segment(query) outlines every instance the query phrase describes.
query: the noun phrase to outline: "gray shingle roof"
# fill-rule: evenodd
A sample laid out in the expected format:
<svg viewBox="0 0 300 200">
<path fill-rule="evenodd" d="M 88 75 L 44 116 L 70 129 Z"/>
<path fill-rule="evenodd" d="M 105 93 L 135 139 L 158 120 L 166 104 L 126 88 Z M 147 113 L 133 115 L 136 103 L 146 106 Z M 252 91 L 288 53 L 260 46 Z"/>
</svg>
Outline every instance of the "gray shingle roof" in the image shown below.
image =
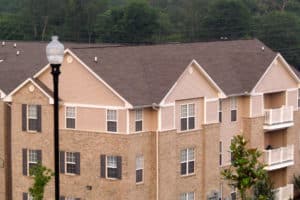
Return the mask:
<svg viewBox="0 0 300 200">
<path fill-rule="evenodd" d="M 200 43 L 173 44 L 157 45 L 110 47 L 100 47 L 96 45 L 88 47 L 84 44 L 74 44 L 68 43 L 64 45 L 73 52 L 88 66 L 130 103 L 135 106 L 150 105 L 153 103 L 159 103 L 179 77 L 190 62 L 195 59 L 227 95 L 232 95 L 250 92 L 277 54 L 271 50 L 262 43 L 256 39 L 252 40 L 224 41 Z M 46 43 L 30 42 L 21 42 L 17 43 L 17 48 L 13 48 L 13 42 L 8 42 L 6 47 L 0 47 L 0 59 L 5 59 L 0 65 L 0 88 L 7 93 L 11 91 L 22 82 L 42 68 L 47 64 L 45 53 L 45 49 Z M 99 61 L 96 64 L 93 60 L 96 55 Z M 20 55 L 16 56 L 16 50 L 20 50 Z M 261 46 L 265 47 L 264 52 Z"/>
</svg>

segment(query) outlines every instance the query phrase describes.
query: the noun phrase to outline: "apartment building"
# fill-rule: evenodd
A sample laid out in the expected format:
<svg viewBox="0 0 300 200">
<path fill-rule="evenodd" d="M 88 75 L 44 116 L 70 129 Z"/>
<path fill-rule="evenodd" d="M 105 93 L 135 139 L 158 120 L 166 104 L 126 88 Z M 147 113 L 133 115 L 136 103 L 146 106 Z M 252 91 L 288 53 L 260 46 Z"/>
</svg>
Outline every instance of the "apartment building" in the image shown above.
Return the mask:
<svg viewBox="0 0 300 200">
<path fill-rule="evenodd" d="M 249 147 L 259 148 L 263 153 L 263 160 L 276 189 L 276 198 L 282 200 L 293 196 L 292 176 L 300 174 L 299 159 L 299 137 L 300 115 L 298 111 L 299 99 L 299 79 L 296 70 L 291 67 L 279 53 L 275 53 L 258 40 L 239 40 L 202 43 L 156 45 L 142 46 L 110 46 L 75 44 L 66 44 L 65 57 L 61 67 L 60 84 L 60 151 L 61 199 L 104 199 L 114 200 L 125 199 L 173 200 L 232 199 L 236 196 L 235 189 L 230 187 L 221 179 L 220 171 L 231 164 L 229 146 L 234 135 L 243 134 L 249 142 Z M 0 48 L 0 84 L 2 103 L 1 123 L 7 122 L 0 131 L 4 142 L 0 144 L 0 157 L 5 161 L 0 176 L 7 187 L 3 189 L 10 199 L 31 199 L 27 189 L 33 184 L 33 179 L 29 174 L 29 169 L 38 162 L 50 168 L 54 168 L 53 149 L 53 110 L 52 77 L 46 60 L 44 43 L 18 43 L 8 42 Z M 54 199 L 54 184 L 53 179 L 46 188 L 45 199 Z"/>
</svg>

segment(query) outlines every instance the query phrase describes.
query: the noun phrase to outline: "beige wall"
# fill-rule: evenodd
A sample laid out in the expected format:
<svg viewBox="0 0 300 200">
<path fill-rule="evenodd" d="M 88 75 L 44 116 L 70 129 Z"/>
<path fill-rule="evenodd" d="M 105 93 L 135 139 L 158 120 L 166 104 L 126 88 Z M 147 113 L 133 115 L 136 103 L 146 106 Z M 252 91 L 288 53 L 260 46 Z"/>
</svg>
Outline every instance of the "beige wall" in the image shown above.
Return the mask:
<svg viewBox="0 0 300 200">
<path fill-rule="evenodd" d="M 208 98 L 217 98 L 218 96 L 218 92 L 205 77 L 195 66 L 189 66 L 183 73 L 180 79 L 178 80 L 176 85 L 172 92 L 169 95 L 165 102 L 168 103 L 172 103 L 177 100 L 204 97 L 204 96 Z"/>
<path fill-rule="evenodd" d="M 274 148 L 286 147 L 287 146 L 287 142 L 286 136 L 287 138 L 287 132 L 284 128 L 283 130 L 277 130 L 265 133 L 265 148 L 269 145 L 271 145 L 273 149 Z"/>
<path fill-rule="evenodd" d="M 61 67 L 61 73 L 60 78 L 59 91 L 60 99 L 65 102 L 77 103 L 86 104 L 107 105 L 114 106 L 125 106 L 124 102 L 118 97 L 107 87 L 101 82 L 97 79 L 89 72 L 79 63 L 73 58 L 72 63 L 68 63 L 67 60 L 70 55 L 66 54 L 64 61 Z M 51 69 L 49 68 L 38 77 L 38 78 L 50 88 L 53 88 L 52 76 L 50 73 Z"/>
<path fill-rule="evenodd" d="M 162 107 L 161 110 L 161 127 L 162 125 L 161 129 L 164 130 L 171 130 L 175 128 L 175 119 L 174 121 L 175 117 L 175 110 L 174 112 L 175 106 L 170 106 L 168 107 Z M 178 117 L 177 114 L 176 117 Z"/>
<path fill-rule="evenodd" d="M 274 185 L 274 188 L 278 188 L 281 187 L 286 186 L 287 183 L 286 176 L 287 178 L 286 173 L 286 168 L 282 168 L 284 169 L 273 170 L 275 171 L 270 171 L 268 174 Z"/>
<path fill-rule="evenodd" d="M 256 117 L 263 116 L 264 114 L 264 106 L 263 95 L 255 95 L 257 96 L 252 96 L 250 97 L 251 103 L 251 117 Z"/>
<path fill-rule="evenodd" d="M 264 108 L 267 109 L 272 109 L 279 108 L 285 105 L 286 105 L 286 92 L 284 91 L 281 92 L 271 93 L 264 94 Z"/>
<path fill-rule="evenodd" d="M 214 100 L 216 101 L 206 101 L 206 124 L 214 123 L 218 123 L 219 121 L 218 109 L 219 107 L 219 100 Z"/>
<path fill-rule="evenodd" d="M 297 90 L 287 91 L 286 93 L 287 101 L 287 105 L 289 106 L 293 106 L 294 108 L 294 110 L 298 110 L 298 88 Z"/>
<path fill-rule="evenodd" d="M 255 92 L 260 93 L 265 93 L 272 92 L 281 91 L 285 90 L 289 88 L 295 88 L 299 87 L 297 81 L 293 78 L 284 65 L 280 60 L 281 59 L 277 59 L 277 62 L 274 62 L 270 69 L 262 80 L 256 88 Z"/>
</svg>

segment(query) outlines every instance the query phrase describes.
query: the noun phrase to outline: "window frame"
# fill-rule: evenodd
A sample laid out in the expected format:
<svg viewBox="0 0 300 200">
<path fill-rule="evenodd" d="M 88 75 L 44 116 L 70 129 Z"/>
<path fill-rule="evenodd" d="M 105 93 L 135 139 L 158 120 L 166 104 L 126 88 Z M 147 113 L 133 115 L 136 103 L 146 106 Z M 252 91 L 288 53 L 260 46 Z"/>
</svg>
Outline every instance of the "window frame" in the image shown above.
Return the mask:
<svg viewBox="0 0 300 200">
<path fill-rule="evenodd" d="M 38 122 L 38 105 L 36 104 L 27 104 L 26 108 L 27 110 L 26 109 L 27 117 L 26 115 L 27 132 L 38 132 L 37 124 Z M 30 124 L 29 121 L 31 120 L 35 120 L 36 125 L 36 129 L 35 130 L 31 130 L 30 128 Z M 31 111 L 30 113 L 30 107 L 35 107 L 36 110 L 35 111 L 36 118 L 31 116 L 30 115 Z"/>
<path fill-rule="evenodd" d="M 144 182 L 144 156 L 142 155 L 137 155 L 136 158 L 136 168 L 135 166 L 136 170 L 135 168 L 136 176 L 136 184 L 143 184 Z M 137 181 L 137 172 L 138 170 L 142 170 L 142 179 L 141 181 Z M 140 164 L 140 165 L 137 164 L 141 163 Z"/>
<path fill-rule="evenodd" d="M 180 200 L 189 200 L 191 199 L 189 199 L 191 194 L 193 194 L 193 199 L 192 200 L 195 200 L 195 192 L 184 192 L 186 193 L 181 193 L 180 196 Z"/>
<path fill-rule="evenodd" d="M 182 132 L 195 130 L 196 128 L 196 104 L 194 103 L 188 103 L 184 104 L 180 104 L 180 131 Z M 195 118 L 193 119 L 194 121 L 194 127 L 192 128 L 189 127 L 189 119 L 191 118 Z M 182 119 L 186 119 L 186 129 L 183 130 L 182 127 Z M 181 116 L 183 115 L 182 112 L 182 107 L 185 106 L 186 106 L 186 117 Z M 193 106 L 193 115 L 190 115 L 190 106 Z"/>
<path fill-rule="evenodd" d="M 110 133 L 118 133 L 118 110 L 116 109 L 106 109 L 106 131 Z M 108 130 L 108 122 L 115 122 L 116 124 L 116 131 L 112 131 Z M 109 111 L 114 111 L 116 114 L 115 113 L 116 119 L 112 120 L 108 120 L 108 115 Z"/>
<path fill-rule="evenodd" d="M 76 129 L 77 125 L 77 119 L 76 121 L 77 117 L 77 107 L 75 106 L 65 106 L 65 128 L 68 129 Z M 74 121 L 74 128 L 69 128 L 67 125 L 67 119 L 74 119 L 75 123 Z M 74 108 L 74 117 L 68 117 L 68 108 Z"/>
<path fill-rule="evenodd" d="M 116 179 L 118 179 L 117 174 L 117 172 L 115 173 L 116 175 L 116 177 L 109 177 L 108 170 L 108 168 L 113 169 L 117 171 L 118 170 L 118 161 L 117 156 L 111 155 L 106 155 L 106 162 L 105 160 L 106 164 L 106 170 L 105 168 L 106 179 L 118 180 Z M 111 157 L 115 159 L 115 167 L 109 167 L 108 162 L 108 158 Z"/>
<path fill-rule="evenodd" d="M 67 152 L 66 150 L 65 155 L 65 174 L 70 175 L 76 175 L 76 165 L 77 165 L 76 160 L 75 152 Z M 68 172 L 68 164 L 70 165 L 74 165 L 75 171 L 75 172 L 71 173 L 73 172 Z M 68 154 L 71 154 L 73 158 L 74 161 L 68 161 Z"/>
<path fill-rule="evenodd" d="M 237 97 L 230 97 L 230 118 L 231 122 L 236 122 L 238 118 L 238 108 Z M 233 119 L 233 112 L 235 112 L 235 119 Z"/>
<path fill-rule="evenodd" d="M 194 147 L 190 147 L 190 148 L 181 149 L 180 154 L 180 176 L 190 176 L 195 174 L 195 163 L 196 159 L 195 156 L 195 149 Z M 182 164 L 184 164 L 185 162 L 186 168 L 186 173 L 184 174 L 182 174 Z M 193 162 L 193 172 L 189 173 L 189 170 L 190 162 Z M 186 151 L 186 156 L 185 154 L 186 159 L 184 160 L 182 160 L 182 152 L 185 151 Z M 193 151 L 193 159 L 188 158 L 190 157 L 189 155 L 190 151 Z"/>
<path fill-rule="evenodd" d="M 144 127 L 143 126 L 144 111 L 141 107 L 140 109 L 136 109 L 135 112 L 135 131 L 136 133 L 141 132 L 142 132 Z M 140 122 L 141 122 L 141 130 L 137 130 L 137 123 Z M 140 114 L 141 118 L 138 118 L 138 112 L 140 112 Z"/>
<path fill-rule="evenodd" d="M 38 150 L 32 149 L 27 149 L 27 173 L 30 177 L 30 164 L 37 165 L 39 161 L 38 160 Z M 34 156 L 36 160 L 37 161 L 33 161 L 29 158 L 32 158 L 31 153 L 33 153 L 34 151 L 35 156 Z"/>
</svg>

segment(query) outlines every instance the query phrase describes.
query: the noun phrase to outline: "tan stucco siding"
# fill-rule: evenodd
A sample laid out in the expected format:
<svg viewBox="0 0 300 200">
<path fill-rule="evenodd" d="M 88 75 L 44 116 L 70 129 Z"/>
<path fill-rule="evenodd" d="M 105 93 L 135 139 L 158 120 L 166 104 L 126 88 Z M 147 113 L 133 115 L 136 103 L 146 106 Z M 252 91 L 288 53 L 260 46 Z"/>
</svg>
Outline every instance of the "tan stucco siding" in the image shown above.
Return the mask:
<svg viewBox="0 0 300 200">
<path fill-rule="evenodd" d="M 174 117 L 175 112 L 174 111 L 175 107 L 173 106 L 168 106 L 170 107 L 165 107 L 161 108 L 161 129 L 164 130 L 170 130 L 175 128 L 174 122 L 176 121 L 174 121 L 175 115 Z"/>
<path fill-rule="evenodd" d="M 257 96 L 252 96 L 250 97 L 251 101 L 251 117 L 256 117 L 264 115 L 263 95 L 255 95 Z"/>
<path fill-rule="evenodd" d="M 61 67 L 61 74 L 59 78 L 59 94 L 60 98 L 65 102 L 77 103 L 86 104 L 107 105 L 114 106 L 123 106 L 126 104 L 107 87 L 94 76 L 83 66 L 72 57 L 66 53 L 64 61 Z M 41 74 L 38 78 L 40 80 L 49 88 L 53 88 L 52 74 L 50 74 L 51 70 L 49 67 L 46 71 Z M 72 63 L 68 63 L 67 60 L 72 58 Z"/>
<path fill-rule="evenodd" d="M 142 131 L 139 132 L 157 131 L 157 127 L 156 125 L 157 123 L 157 111 L 155 111 L 151 108 L 145 108 L 143 109 L 142 110 Z M 129 124 L 130 122 L 129 127 L 130 133 L 135 133 L 136 131 L 135 127 L 136 117 L 136 110 L 129 110 Z"/>
<path fill-rule="evenodd" d="M 291 74 L 280 60 L 281 59 L 277 59 L 272 65 L 269 70 L 263 78 L 256 87 L 255 92 L 259 93 L 263 93 L 281 91 L 285 90 L 289 88 L 297 88 L 298 84 Z"/>
<path fill-rule="evenodd" d="M 181 105 L 186 104 L 194 104 L 195 106 L 195 129 L 199 129 L 202 128 L 202 124 L 204 123 L 204 102 L 203 98 L 195 98 L 197 99 L 193 99 L 176 101 L 175 106 L 175 114 L 176 118 L 175 119 L 176 127 L 177 131 L 180 131 L 180 123 L 181 115 L 180 117 L 181 111 Z"/>
<path fill-rule="evenodd" d="M 213 100 L 215 101 L 206 101 L 206 124 L 214 123 L 218 123 L 219 122 L 219 118 L 217 117 L 219 117 L 218 113 L 219 101 L 217 100 Z"/>
<path fill-rule="evenodd" d="M 286 93 L 287 102 L 287 106 L 293 106 L 294 108 L 294 110 L 298 110 L 298 89 L 294 90 L 288 91 Z"/>
<path fill-rule="evenodd" d="M 165 101 L 165 103 L 168 103 L 173 102 L 177 100 L 183 99 L 187 99 L 203 97 L 212 98 L 217 98 L 218 96 L 218 92 L 212 85 L 206 77 L 194 66 L 189 66 L 183 73 L 180 79 L 177 81 L 176 85 Z"/>
</svg>

